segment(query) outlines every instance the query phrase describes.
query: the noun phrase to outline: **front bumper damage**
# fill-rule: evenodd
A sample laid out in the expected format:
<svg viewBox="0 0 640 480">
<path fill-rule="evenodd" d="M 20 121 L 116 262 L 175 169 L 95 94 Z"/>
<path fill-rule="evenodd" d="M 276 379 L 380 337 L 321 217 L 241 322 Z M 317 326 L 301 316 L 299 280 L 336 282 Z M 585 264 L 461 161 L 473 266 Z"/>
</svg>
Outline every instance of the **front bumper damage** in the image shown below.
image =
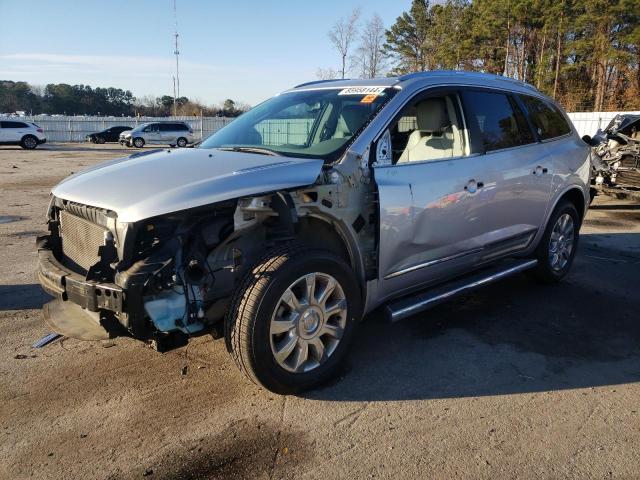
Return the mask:
<svg viewBox="0 0 640 480">
<path fill-rule="evenodd" d="M 114 316 L 123 314 L 123 289 L 115 284 L 100 283 L 86 280 L 81 276 L 69 270 L 56 259 L 53 251 L 50 247 L 49 236 L 37 237 L 38 261 L 37 277 L 40 283 L 45 291 L 56 299 L 44 306 L 44 318 L 48 325 L 55 331 L 66 336 L 86 340 L 99 340 L 114 337 L 122 334 L 124 330 Z M 106 310 L 114 315 L 104 314 Z"/>
<path fill-rule="evenodd" d="M 148 259 L 136 263 L 128 270 L 119 273 L 115 282 L 102 282 L 90 280 L 66 267 L 56 257 L 51 235 L 37 237 L 38 262 L 37 277 L 44 290 L 56 299 L 44 307 L 45 320 L 53 330 L 66 336 L 86 340 L 97 340 L 124 335 L 129 335 L 144 341 L 163 341 L 145 319 L 143 293 L 151 278 L 156 278 L 172 261 L 154 262 Z"/>
</svg>

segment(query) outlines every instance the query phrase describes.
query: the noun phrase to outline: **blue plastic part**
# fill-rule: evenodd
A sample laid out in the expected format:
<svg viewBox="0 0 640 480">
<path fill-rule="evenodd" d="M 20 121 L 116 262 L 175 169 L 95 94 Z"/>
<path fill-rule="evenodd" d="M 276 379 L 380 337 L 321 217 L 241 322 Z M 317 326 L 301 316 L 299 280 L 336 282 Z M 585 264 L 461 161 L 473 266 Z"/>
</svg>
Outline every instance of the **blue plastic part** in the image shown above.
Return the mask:
<svg viewBox="0 0 640 480">
<path fill-rule="evenodd" d="M 62 335 L 54 332 L 46 335 L 32 345 L 32 348 L 41 348 L 58 339 L 58 338 L 62 337 Z"/>
<path fill-rule="evenodd" d="M 186 300 L 184 294 L 171 290 L 145 301 L 144 307 L 152 322 L 159 331 L 164 332 L 182 331 L 184 333 L 189 334 L 201 331 L 205 325 L 201 322 L 186 324 Z"/>
</svg>

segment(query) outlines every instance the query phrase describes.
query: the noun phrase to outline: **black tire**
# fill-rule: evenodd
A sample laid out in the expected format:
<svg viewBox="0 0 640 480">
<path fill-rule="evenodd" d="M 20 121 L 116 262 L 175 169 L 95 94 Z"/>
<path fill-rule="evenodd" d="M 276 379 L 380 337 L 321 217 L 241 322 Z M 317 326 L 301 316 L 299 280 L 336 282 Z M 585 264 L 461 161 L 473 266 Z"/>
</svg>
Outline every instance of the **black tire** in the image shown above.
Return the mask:
<svg viewBox="0 0 640 480">
<path fill-rule="evenodd" d="M 567 275 L 570 270 L 577 251 L 581 221 L 580 216 L 575 207 L 571 202 L 564 200 L 559 203 L 556 207 L 550 218 L 536 251 L 535 256 L 538 260 L 538 264 L 531 272 L 535 278 L 545 283 L 556 283 L 560 281 Z M 554 258 L 550 250 L 551 237 L 558 222 L 558 220 L 565 215 L 569 215 L 573 223 L 572 247 L 570 253 L 566 259 L 566 264 L 559 268 L 554 268 L 552 265 Z"/>
<path fill-rule="evenodd" d="M 176 144 L 179 148 L 183 148 L 187 146 L 188 142 L 186 138 L 182 137 L 181 137 L 176 140 Z"/>
<path fill-rule="evenodd" d="M 145 144 L 145 143 L 144 139 L 140 137 L 137 137 L 133 139 L 132 144 L 137 148 L 143 148 Z"/>
<path fill-rule="evenodd" d="M 31 150 L 36 148 L 38 144 L 38 138 L 33 135 L 25 135 L 21 140 L 20 145 L 23 149 L 27 149 Z"/>
<path fill-rule="evenodd" d="M 106 141 L 104 137 L 97 137 L 96 142 L 94 143 L 100 144 L 104 144 Z"/>
<path fill-rule="evenodd" d="M 343 259 L 327 251 L 294 244 L 289 244 L 274 249 L 262 258 L 247 274 L 241 286 L 235 293 L 225 321 L 225 337 L 227 348 L 239 369 L 254 383 L 277 394 L 290 394 L 314 388 L 332 378 L 342 366 L 355 330 L 356 324 L 361 315 L 360 289 L 352 269 Z M 271 320 L 283 294 L 296 280 L 310 273 L 318 273 L 332 276 L 341 288 L 347 303 L 346 321 L 340 341 L 331 354 L 310 371 L 295 373 L 288 371 L 278 364 L 272 352 L 270 327 Z"/>
</svg>

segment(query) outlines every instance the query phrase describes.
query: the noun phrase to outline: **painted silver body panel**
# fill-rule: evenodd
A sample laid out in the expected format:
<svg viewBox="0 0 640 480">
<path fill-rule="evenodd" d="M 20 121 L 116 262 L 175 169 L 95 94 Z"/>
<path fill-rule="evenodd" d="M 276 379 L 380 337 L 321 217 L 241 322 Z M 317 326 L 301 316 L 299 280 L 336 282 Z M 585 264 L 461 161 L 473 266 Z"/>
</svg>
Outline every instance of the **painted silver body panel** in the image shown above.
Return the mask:
<svg viewBox="0 0 640 480">
<path fill-rule="evenodd" d="M 72 176 L 63 181 L 51 191 L 58 198 L 115 211 L 119 222 L 134 222 L 147 218 L 245 196 L 309 185 L 314 183 L 321 171 L 323 161 L 205 149 L 179 149 L 175 150 L 165 150 L 147 155 L 108 162 Z"/>
<path fill-rule="evenodd" d="M 571 134 L 548 141 L 484 154 L 437 161 L 376 168 L 374 175 L 380 198 L 379 278 L 366 282 L 366 312 L 391 299 L 468 271 L 488 260 L 500 257 L 499 247 L 490 258 L 492 245 L 511 242 L 502 255 L 529 255 L 536 248 L 549 218 L 560 198 L 569 190 L 576 189 L 582 192 L 586 209 L 589 203 L 589 148 L 579 137 L 567 116 L 563 113 L 572 129 Z M 397 113 L 417 94 L 438 87 L 480 87 L 530 95 L 552 101 L 529 85 L 497 76 L 459 72 L 431 72 L 412 76 L 393 85 L 400 90 L 350 147 L 354 154 L 366 155 L 370 147 L 383 133 Z M 484 182 L 484 187 L 471 195 L 463 189 L 466 182 L 471 179 Z M 348 82 L 335 82 L 334 87 L 348 86 Z M 539 166 L 548 170 L 542 175 Z"/>
</svg>

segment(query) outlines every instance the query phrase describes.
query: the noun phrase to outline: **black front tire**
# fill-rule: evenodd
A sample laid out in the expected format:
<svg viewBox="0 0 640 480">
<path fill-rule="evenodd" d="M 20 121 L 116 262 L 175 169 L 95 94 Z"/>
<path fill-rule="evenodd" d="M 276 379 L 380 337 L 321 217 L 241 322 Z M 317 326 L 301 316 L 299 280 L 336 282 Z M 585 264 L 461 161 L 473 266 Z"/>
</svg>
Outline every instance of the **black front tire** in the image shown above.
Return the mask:
<svg viewBox="0 0 640 480">
<path fill-rule="evenodd" d="M 544 233 L 536 251 L 535 256 L 538 261 L 537 265 L 531 272 L 535 278 L 545 283 L 556 283 L 562 280 L 569 272 L 573 263 L 577 251 L 579 236 L 579 230 L 581 223 L 581 219 L 575 207 L 571 202 L 564 200 L 559 203 L 549 219 Z M 565 265 L 560 268 L 553 268 L 553 255 L 550 248 L 551 238 L 557 223 L 563 215 L 569 215 L 573 223 L 573 229 L 572 248 Z"/>
<path fill-rule="evenodd" d="M 273 250 L 260 260 L 246 275 L 242 285 L 236 291 L 225 321 L 225 336 L 227 348 L 239 369 L 254 383 L 277 394 L 292 394 L 316 387 L 334 377 L 343 365 L 357 323 L 361 315 L 360 289 L 352 269 L 344 260 L 331 252 L 294 244 L 289 244 Z M 330 356 L 312 370 L 298 373 L 287 371 L 275 360 L 270 341 L 270 327 L 272 317 L 282 296 L 290 285 L 302 276 L 317 272 L 330 275 L 337 281 L 344 292 L 347 304 L 346 322 L 341 340 Z"/>
<path fill-rule="evenodd" d="M 179 148 L 183 148 L 187 146 L 187 142 L 188 143 L 186 138 L 181 137 L 177 139 L 176 144 Z"/>
<path fill-rule="evenodd" d="M 38 138 L 32 135 L 25 135 L 21 140 L 20 146 L 24 149 L 28 149 L 29 150 L 34 149 L 36 148 L 38 144 Z"/>
<path fill-rule="evenodd" d="M 145 142 L 143 138 L 137 137 L 134 139 L 133 140 L 133 146 L 135 146 L 137 148 L 143 148 L 145 144 Z"/>
<path fill-rule="evenodd" d="M 104 144 L 106 142 L 105 138 L 101 137 L 97 137 L 96 142 L 94 143 L 100 144 Z"/>
</svg>

